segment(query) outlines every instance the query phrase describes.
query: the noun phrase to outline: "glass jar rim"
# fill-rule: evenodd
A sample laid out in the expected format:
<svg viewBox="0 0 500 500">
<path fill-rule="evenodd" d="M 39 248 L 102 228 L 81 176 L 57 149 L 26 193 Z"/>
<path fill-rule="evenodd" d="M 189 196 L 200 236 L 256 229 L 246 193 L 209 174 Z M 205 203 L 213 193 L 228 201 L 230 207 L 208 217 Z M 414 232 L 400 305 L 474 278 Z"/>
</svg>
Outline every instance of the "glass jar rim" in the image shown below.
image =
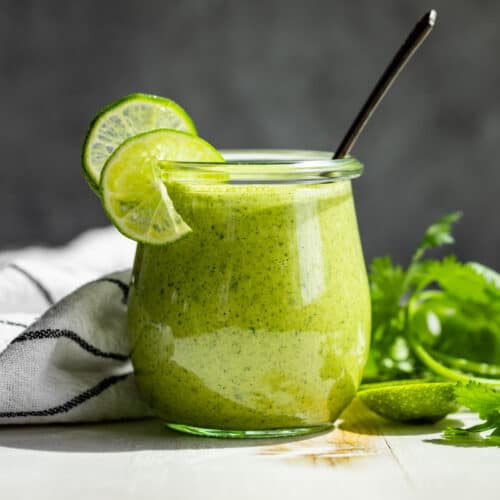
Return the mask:
<svg viewBox="0 0 500 500">
<path fill-rule="evenodd" d="M 168 162 L 169 168 L 190 176 L 203 176 L 213 174 L 224 174 L 230 183 L 273 183 L 277 182 L 306 183 L 328 182 L 353 179 L 358 177 L 362 174 L 364 167 L 357 159 L 351 156 L 341 159 L 332 159 L 332 152 L 308 150 L 267 149 L 229 149 L 220 151 L 226 162 L 206 162 L 178 161 Z"/>
</svg>

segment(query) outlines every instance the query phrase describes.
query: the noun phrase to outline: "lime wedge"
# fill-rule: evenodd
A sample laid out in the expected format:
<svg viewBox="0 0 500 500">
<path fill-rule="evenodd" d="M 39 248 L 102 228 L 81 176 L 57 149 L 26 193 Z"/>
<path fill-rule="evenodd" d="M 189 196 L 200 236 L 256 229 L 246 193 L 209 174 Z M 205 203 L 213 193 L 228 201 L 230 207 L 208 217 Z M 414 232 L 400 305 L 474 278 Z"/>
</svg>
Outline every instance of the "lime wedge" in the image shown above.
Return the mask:
<svg viewBox="0 0 500 500">
<path fill-rule="evenodd" d="M 103 206 L 114 225 L 126 236 L 138 242 L 159 245 L 174 241 L 190 231 L 189 227 L 177 212 L 169 196 L 165 180 L 168 175 L 169 161 L 212 162 L 225 162 L 218 151 L 201 138 L 183 132 L 165 129 L 159 129 L 134 136 L 128 139 L 110 156 L 102 171 L 100 187 Z"/>
<path fill-rule="evenodd" d="M 457 405 L 454 396 L 454 388 L 457 383 L 445 381 L 441 382 L 415 379 L 366 384 L 361 386 L 357 395 L 369 409 L 386 418 L 397 421 L 408 422 L 435 422 L 457 409 Z"/>
<path fill-rule="evenodd" d="M 137 93 L 126 96 L 112 103 L 106 107 L 95 117 L 91 123 L 84 142 L 82 152 L 82 163 L 85 177 L 94 191 L 99 192 L 98 188 L 102 169 L 106 161 L 116 148 L 128 138 L 147 131 L 163 128 L 179 130 L 196 135 L 196 129 L 190 117 L 179 105 L 169 99 L 151 95 Z"/>
</svg>

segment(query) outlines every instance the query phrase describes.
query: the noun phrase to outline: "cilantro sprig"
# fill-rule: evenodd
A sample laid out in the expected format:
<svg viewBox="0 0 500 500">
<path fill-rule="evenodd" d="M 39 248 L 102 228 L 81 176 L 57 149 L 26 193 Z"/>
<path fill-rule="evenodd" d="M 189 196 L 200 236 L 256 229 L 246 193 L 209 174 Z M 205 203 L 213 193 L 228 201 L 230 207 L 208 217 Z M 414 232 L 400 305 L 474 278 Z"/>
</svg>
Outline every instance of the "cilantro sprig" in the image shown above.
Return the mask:
<svg viewBox="0 0 500 500">
<path fill-rule="evenodd" d="M 388 380 L 434 376 L 466 382 L 472 379 L 486 383 L 500 384 L 500 275 L 491 269 L 475 263 L 461 263 L 453 256 L 447 256 L 440 260 L 423 258 L 428 250 L 453 243 L 452 226 L 462 215 L 457 212 L 441 218 L 429 227 L 406 269 L 393 263 L 389 257 L 374 258 L 370 267 L 370 280 L 372 307 L 372 341 L 369 361 L 365 370 L 364 382 L 376 382 Z"/>
<path fill-rule="evenodd" d="M 455 396 L 457 402 L 478 413 L 485 422 L 470 429 L 447 429 L 445 439 L 449 442 L 464 441 L 500 445 L 500 393 L 495 388 L 500 387 L 500 274 L 481 264 L 460 262 L 455 256 L 447 256 L 441 259 L 427 258 L 429 250 L 454 243 L 452 232 L 453 225 L 460 219 L 461 213 L 455 212 L 440 219 L 429 227 L 406 268 L 396 264 L 388 257 L 374 258 L 370 267 L 370 285 L 372 305 L 372 340 L 369 358 L 363 377 L 363 384 L 375 382 L 417 379 L 457 381 Z M 484 431 L 493 431 L 487 436 Z"/>
<path fill-rule="evenodd" d="M 407 269 L 393 263 L 389 256 L 374 258 L 370 267 L 370 283 L 372 307 L 372 341 L 369 360 L 364 378 L 367 382 L 424 376 L 424 368 L 410 348 L 409 329 L 409 306 L 419 293 L 432 283 L 431 261 L 423 262 L 423 258 L 427 250 L 455 242 L 451 232 L 452 225 L 462 216 L 457 212 L 443 217 L 429 227 L 425 233 L 422 241 L 415 252 Z"/>
<path fill-rule="evenodd" d="M 500 392 L 478 383 L 471 382 L 466 385 L 460 384 L 455 388 L 455 396 L 458 403 L 479 414 L 479 417 L 485 422 L 466 428 L 457 428 L 449 427 L 444 432 L 444 440 L 449 443 L 467 445 L 500 446 Z"/>
</svg>

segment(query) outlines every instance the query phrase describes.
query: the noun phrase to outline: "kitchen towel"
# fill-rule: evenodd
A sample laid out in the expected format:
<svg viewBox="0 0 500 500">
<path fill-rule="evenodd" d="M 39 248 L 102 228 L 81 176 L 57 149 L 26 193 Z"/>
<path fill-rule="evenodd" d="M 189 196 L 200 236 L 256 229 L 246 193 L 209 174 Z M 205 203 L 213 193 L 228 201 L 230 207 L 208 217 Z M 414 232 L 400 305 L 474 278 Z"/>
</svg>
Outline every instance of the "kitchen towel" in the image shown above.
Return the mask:
<svg viewBox="0 0 500 500">
<path fill-rule="evenodd" d="M 149 416 L 151 412 L 139 398 L 129 357 L 126 327 L 126 309 L 130 270 L 116 271 L 129 268 L 133 258 L 134 243 L 124 238 L 113 228 L 90 230 L 63 248 L 36 248 L 0 253 L 0 424 L 24 424 L 85 422 L 137 418 Z"/>
</svg>

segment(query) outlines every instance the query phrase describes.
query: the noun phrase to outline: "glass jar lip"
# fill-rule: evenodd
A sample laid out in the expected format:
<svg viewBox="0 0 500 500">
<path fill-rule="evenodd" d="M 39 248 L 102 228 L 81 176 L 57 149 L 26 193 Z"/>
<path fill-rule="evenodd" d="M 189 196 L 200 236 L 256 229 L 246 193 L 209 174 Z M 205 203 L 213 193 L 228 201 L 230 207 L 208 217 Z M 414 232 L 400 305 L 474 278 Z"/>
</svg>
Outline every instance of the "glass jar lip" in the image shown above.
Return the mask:
<svg viewBox="0 0 500 500">
<path fill-rule="evenodd" d="M 332 152 L 312 150 L 278 149 L 228 149 L 220 151 L 226 162 L 201 162 L 183 161 L 167 162 L 171 168 L 193 175 L 201 175 L 213 173 L 227 174 L 232 182 L 241 181 L 245 183 L 276 182 L 327 182 L 357 178 L 362 174 L 364 167 L 357 159 L 351 156 L 341 159 L 332 159 Z"/>
</svg>

